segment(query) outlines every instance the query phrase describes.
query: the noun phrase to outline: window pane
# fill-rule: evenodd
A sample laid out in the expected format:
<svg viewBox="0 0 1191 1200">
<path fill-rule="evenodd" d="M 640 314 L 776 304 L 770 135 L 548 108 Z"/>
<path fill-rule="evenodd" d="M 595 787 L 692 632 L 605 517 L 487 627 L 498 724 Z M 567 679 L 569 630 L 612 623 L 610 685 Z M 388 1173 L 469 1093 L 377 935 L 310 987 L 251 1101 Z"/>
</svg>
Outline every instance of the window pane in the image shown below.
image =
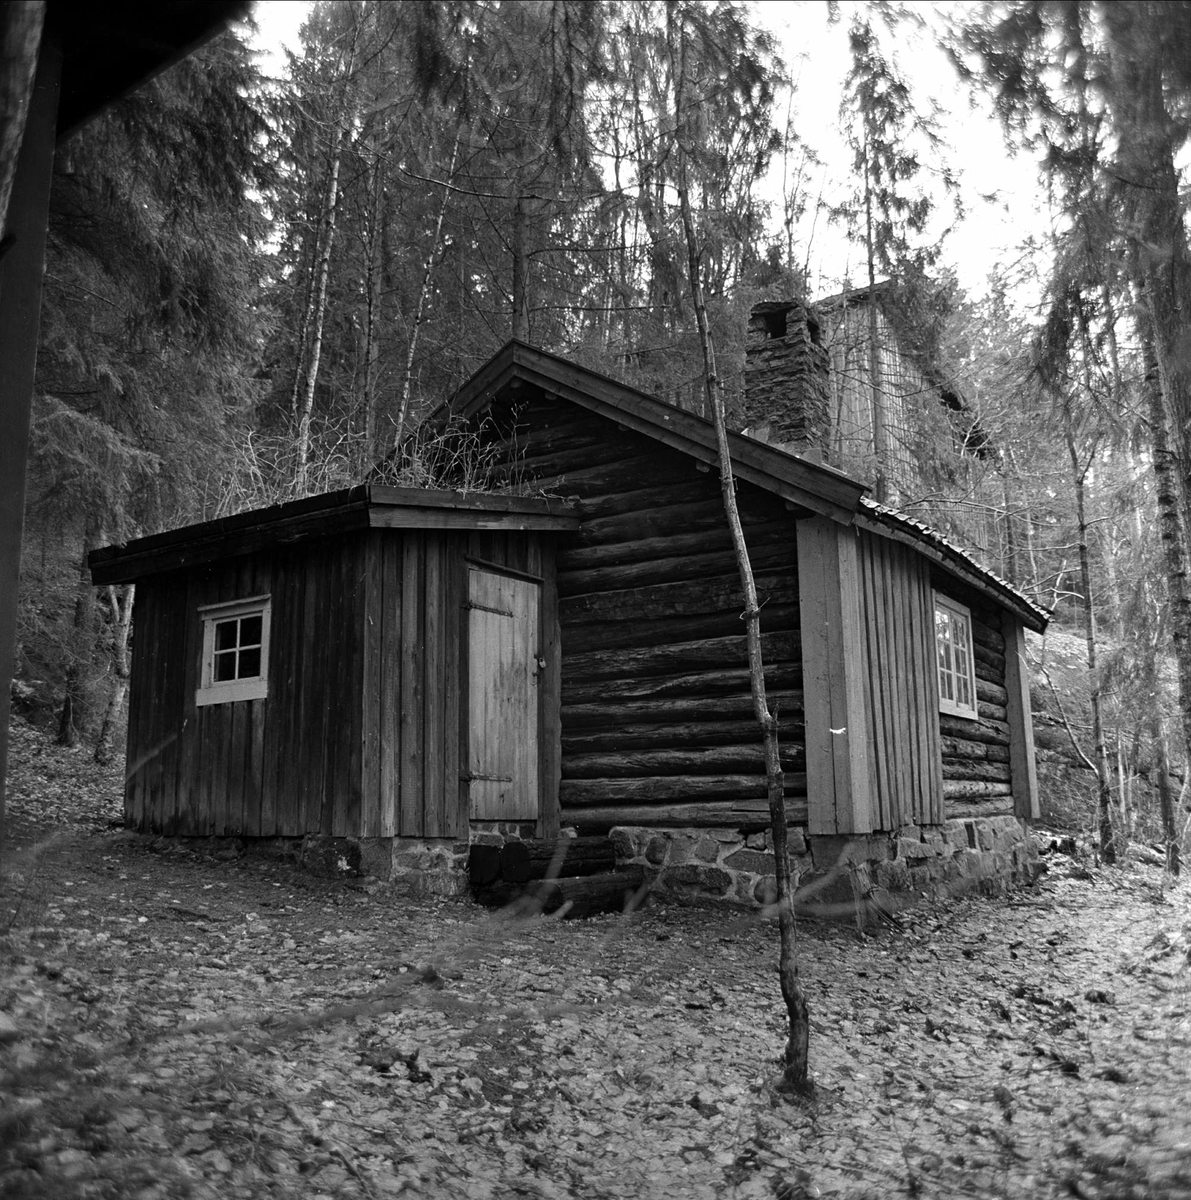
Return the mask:
<svg viewBox="0 0 1191 1200">
<path fill-rule="evenodd" d="M 261 654 L 259 646 L 240 651 L 239 658 L 239 669 L 238 678 L 248 678 L 260 675 Z"/>
<path fill-rule="evenodd" d="M 237 628 L 239 623 L 237 619 L 233 619 L 216 623 L 215 630 L 215 650 L 220 651 L 228 650 L 235 647 L 237 642 Z"/>
<path fill-rule="evenodd" d="M 258 614 L 243 617 L 240 621 L 240 636 L 239 640 L 241 646 L 260 646 L 262 638 L 262 616 Z"/>
<path fill-rule="evenodd" d="M 213 678 L 215 682 L 224 682 L 236 679 L 236 655 L 234 651 L 228 653 L 216 654 L 213 665 Z"/>
</svg>

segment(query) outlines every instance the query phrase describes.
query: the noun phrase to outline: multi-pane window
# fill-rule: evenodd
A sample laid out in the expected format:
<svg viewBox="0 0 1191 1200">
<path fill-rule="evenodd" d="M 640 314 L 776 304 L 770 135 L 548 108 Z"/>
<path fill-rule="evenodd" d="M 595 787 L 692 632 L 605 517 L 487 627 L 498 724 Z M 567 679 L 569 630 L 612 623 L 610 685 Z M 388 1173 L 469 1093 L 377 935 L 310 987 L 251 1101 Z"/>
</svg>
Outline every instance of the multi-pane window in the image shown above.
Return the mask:
<svg viewBox="0 0 1191 1200">
<path fill-rule="evenodd" d="M 200 683 L 196 696 L 197 705 L 263 698 L 267 693 L 267 670 L 270 615 L 269 597 L 265 596 L 200 608 L 200 615 L 203 621 L 203 652 Z"/>
<path fill-rule="evenodd" d="M 951 715 L 974 718 L 978 716 L 975 687 L 971 615 L 967 608 L 941 595 L 935 594 L 935 609 L 936 654 L 939 682 L 940 710 Z"/>
</svg>

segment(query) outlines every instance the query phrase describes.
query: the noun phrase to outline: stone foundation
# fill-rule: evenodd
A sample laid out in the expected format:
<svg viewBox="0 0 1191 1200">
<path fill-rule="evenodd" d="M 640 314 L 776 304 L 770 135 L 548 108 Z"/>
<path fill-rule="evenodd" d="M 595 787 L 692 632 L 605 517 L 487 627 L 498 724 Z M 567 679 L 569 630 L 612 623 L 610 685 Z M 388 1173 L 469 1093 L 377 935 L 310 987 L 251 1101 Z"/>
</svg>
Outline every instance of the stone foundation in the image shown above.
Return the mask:
<svg viewBox="0 0 1191 1200">
<path fill-rule="evenodd" d="M 948 820 L 941 826 L 904 829 L 893 835 L 883 833 L 849 836 L 808 835 L 803 829 L 790 829 L 790 865 L 798 879 L 800 911 L 848 917 L 871 904 L 881 907 L 884 894 L 957 895 L 973 890 L 993 895 L 1037 877 L 1037 849 L 1017 818 L 1009 815 Z M 711 900 L 762 908 L 776 898 L 775 868 L 770 831 L 748 833 L 727 829 L 663 829 L 618 826 L 611 831 L 619 864 L 636 863 L 645 868 L 653 893 L 683 899 Z"/>
</svg>

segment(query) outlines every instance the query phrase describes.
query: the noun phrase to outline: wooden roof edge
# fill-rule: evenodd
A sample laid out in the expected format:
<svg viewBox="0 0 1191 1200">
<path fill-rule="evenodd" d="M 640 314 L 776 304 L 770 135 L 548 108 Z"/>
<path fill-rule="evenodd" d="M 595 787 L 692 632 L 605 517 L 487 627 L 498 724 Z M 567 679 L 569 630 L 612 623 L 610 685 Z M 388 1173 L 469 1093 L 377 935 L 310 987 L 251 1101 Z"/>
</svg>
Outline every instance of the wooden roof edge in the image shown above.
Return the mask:
<svg viewBox="0 0 1191 1200">
<path fill-rule="evenodd" d="M 495 354 L 434 415 L 472 416 L 517 377 L 666 443 L 711 465 L 719 460 L 712 422 L 596 371 L 514 339 Z M 734 467 L 743 479 L 801 506 L 848 525 L 868 487 L 840 471 L 731 431 L 728 436 Z"/>
<path fill-rule="evenodd" d="M 132 555 L 141 555 L 196 540 L 225 535 L 278 523 L 293 517 L 316 513 L 364 507 L 368 502 L 368 485 L 358 485 L 352 487 L 267 507 L 242 511 L 230 516 L 187 525 L 95 549 L 88 554 L 89 566 L 110 562 Z"/>
<path fill-rule="evenodd" d="M 369 499 L 372 506 L 424 508 L 439 508 L 530 515 L 570 515 L 575 507 L 563 497 L 541 496 L 525 496 L 499 493 L 399 487 L 390 485 L 368 484 Z"/>
<path fill-rule="evenodd" d="M 966 552 L 923 523 L 901 512 L 866 500 L 862 511 L 857 514 L 856 523 L 858 527 L 912 546 L 964 583 L 1010 611 L 1028 628 L 1040 633 L 1045 630 L 1052 614 L 1036 605 L 1009 583 L 982 566 Z"/>
<path fill-rule="evenodd" d="M 367 527 L 371 511 L 399 508 L 436 513 L 447 510 L 459 513 L 472 512 L 514 518 L 520 527 L 537 524 L 546 530 L 579 525 L 577 516 L 563 499 L 550 497 L 525 497 L 371 485 L 357 486 L 175 529 L 90 551 L 87 561 L 96 584 L 120 582 L 176 567 L 182 559 L 212 561 L 221 556 L 254 549 L 271 536 L 279 542 Z"/>
</svg>

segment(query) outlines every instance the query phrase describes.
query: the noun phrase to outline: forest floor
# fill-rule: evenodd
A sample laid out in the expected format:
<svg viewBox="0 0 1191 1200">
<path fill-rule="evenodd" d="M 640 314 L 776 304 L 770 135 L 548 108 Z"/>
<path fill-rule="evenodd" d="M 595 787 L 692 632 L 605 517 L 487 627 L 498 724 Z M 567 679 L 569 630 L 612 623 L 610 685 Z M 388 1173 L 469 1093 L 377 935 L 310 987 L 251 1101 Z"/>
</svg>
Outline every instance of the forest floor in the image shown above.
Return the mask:
<svg viewBox="0 0 1191 1200">
<path fill-rule="evenodd" d="M 14 720 L 7 856 L 0 902 L 0 1197 L 467 1197 L 686 1198 L 1087 1197 L 1097 1200 L 1191 1196 L 1191 887 L 1170 888 L 1153 866 L 1108 871 L 1055 855 L 1040 885 L 1007 898 L 922 902 L 880 932 L 803 922 L 800 955 L 811 1004 L 815 1100 L 789 1103 L 770 1089 L 784 1037 L 773 924 L 743 914 L 658 904 L 625 918 L 507 920 L 457 900 L 411 902 L 354 881 L 323 881 L 278 863 L 155 851 L 150 841 L 109 827 L 119 815 L 119 778 Z"/>
</svg>

